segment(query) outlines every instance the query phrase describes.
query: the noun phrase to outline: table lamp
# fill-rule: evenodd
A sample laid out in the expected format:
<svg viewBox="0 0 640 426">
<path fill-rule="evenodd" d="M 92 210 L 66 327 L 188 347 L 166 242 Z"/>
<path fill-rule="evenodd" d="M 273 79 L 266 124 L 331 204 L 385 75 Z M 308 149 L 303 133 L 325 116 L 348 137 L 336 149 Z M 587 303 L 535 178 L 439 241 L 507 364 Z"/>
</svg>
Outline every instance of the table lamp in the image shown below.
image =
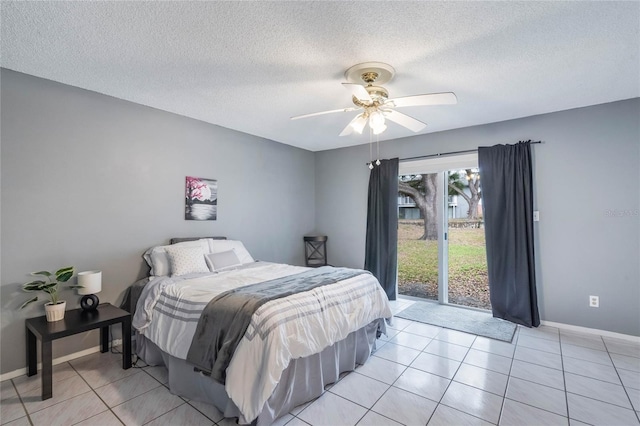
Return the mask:
<svg viewBox="0 0 640 426">
<path fill-rule="evenodd" d="M 80 302 L 81 308 L 85 311 L 95 311 L 99 303 L 99 298 L 95 295 L 101 291 L 101 285 L 102 271 L 85 271 L 78 273 L 78 286 L 82 286 L 78 290 L 78 294 L 83 295 Z"/>
</svg>

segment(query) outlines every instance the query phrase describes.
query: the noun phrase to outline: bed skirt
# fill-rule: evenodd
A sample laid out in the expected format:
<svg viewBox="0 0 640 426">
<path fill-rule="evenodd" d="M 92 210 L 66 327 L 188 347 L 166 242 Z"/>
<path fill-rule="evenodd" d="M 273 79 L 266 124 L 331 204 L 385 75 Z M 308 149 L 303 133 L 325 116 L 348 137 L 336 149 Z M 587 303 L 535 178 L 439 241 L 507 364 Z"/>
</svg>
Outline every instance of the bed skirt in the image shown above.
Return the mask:
<svg viewBox="0 0 640 426">
<path fill-rule="evenodd" d="M 320 396 L 324 391 L 326 385 L 336 382 L 342 372 L 351 371 L 358 365 L 364 364 L 375 349 L 376 338 L 382 333 L 387 333 L 384 319 L 379 319 L 356 331 L 351 333 L 344 339 L 316 354 L 303 358 L 293 360 L 283 372 L 281 378 L 272 395 L 266 402 L 258 418 L 252 423 L 261 426 L 270 425 L 279 417 L 289 412 L 295 407 Z M 237 417 L 239 424 L 249 424 L 227 395 L 223 385 L 202 374 L 193 371 L 193 366 L 185 361 L 163 352 L 153 342 L 137 334 L 136 349 L 138 356 L 150 365 L 165 365 L 168 370 L 168 383 L 171 393 L 198 401 L 214 405 L 226 417 Z"/>
</svg>

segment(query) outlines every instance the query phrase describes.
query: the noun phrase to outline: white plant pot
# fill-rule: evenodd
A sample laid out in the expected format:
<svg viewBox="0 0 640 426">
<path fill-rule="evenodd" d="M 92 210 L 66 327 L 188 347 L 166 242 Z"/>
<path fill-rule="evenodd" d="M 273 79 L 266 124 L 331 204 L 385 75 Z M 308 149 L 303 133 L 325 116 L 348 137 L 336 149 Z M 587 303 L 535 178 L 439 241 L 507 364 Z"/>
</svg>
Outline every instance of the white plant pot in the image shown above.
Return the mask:
<svg viewBox="0 0 640 426">
<path fill-rule="evenodd" d="M 53 322 L 61 320 L 64 318 L 66 306 L 66 301 L 59 301 L 59 304 L 53 304 L 50 302 L 45 304 L 45 309 L 46 317 L 48 322 Z"/>
</svg>

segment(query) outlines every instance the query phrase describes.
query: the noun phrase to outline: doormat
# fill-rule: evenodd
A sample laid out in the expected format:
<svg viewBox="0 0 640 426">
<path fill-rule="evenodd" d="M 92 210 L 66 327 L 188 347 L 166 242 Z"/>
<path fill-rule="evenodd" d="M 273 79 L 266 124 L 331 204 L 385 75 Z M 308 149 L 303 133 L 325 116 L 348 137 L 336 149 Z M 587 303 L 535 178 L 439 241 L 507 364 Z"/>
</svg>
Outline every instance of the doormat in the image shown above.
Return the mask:
<svg viewBox="0 0 640 426">
<path fill-rule="evenodd" d="M 516 328 L 516 324 L 500 319 L 492 317 L 491 313 L 427 302 L 417 302 L 395 315 L 402 318 L 473 334 L 507 342 L 511 342 L 513 338 Z"/>
</svg>

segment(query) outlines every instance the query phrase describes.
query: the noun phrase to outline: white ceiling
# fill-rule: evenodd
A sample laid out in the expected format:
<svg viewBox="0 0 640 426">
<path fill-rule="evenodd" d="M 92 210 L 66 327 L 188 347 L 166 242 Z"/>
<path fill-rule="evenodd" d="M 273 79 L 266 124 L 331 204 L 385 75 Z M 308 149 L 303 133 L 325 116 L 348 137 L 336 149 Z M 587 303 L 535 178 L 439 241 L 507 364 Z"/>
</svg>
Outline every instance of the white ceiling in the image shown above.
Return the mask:
<svg viewBox="0 0 640 426">
<path fill-rule="evenodd" d="M 385 86 L 393 97 L 453 90 L 458 96 L 458 105 L 402 108 L 403 112 L 428 123 L 427 133 L 626 99 L 640 96 L 640 2 L 529 1 L 517 2 L 176 2 L 1 2 L 1 66 L 194 118 L 313 151 L 367 143 L 369 135 L 337 136 L 356 113 L 340 113 L 290 122 L 290 116 L 351 106 L 349 94 L 341 85 L 345 69 L 360 62 L 379 61 L 393 65 L 398 74 Z M 409 136 L 414 133 L 391 122 L 381 140 Z"/>
</svg>

